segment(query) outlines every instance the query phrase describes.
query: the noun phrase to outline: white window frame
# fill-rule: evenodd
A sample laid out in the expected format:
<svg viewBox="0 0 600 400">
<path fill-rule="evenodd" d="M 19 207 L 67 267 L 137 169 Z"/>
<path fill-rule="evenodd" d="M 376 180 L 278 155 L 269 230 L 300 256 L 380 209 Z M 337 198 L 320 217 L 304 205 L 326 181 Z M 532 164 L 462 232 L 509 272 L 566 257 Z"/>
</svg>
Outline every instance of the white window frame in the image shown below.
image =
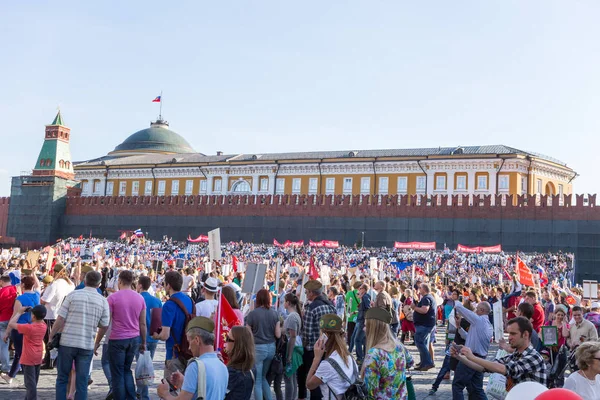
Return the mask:
<svg viewBox="0 0 600 400">
<path fill-rule="evenodd" d="M 84 181 L 82 185 L 82 193 L 87 194 L 89 193 L 89 190 L 90 186 L 89 181 Z"/>
<path fill-rule="evenodd" d="M 266 192 L 268 191 L 269 179 L 270 178 L 260 178 L 259 189 L 260 192 Z"/>
<path fill-rule="evenodd" d="M 389 178 L 387 177 L 381 177 L 379 178 L 378 191 L 380 195 L 387 195 L 389 191 Z"/>
<path fill-rule="evenodd" d="M 463 175 L 460 175 L 456 176 L 456 190 L 459 191 L 466 191 L 467 189 L 467 176 Z"/>
<path fill-rule="evenodd" d="M 536 182 L 537 194 L 542 194 L 543 192 L 543 184 L 542 179 L 536 179 Z"/>
<path fill-rule="evenodd" d="M 344 177 L 343 180 L 343 194 L 352 194 L 353 178 L 351 177 Z"/>
<path fill-rule="evenodd" d="M 153 185 L 153 181 L 149 180 L 147 180 L 146 182 L 145 180 L 144 192 L 145 196 L 152 196 Z"/>
<path fill-rule="evenodd" d="M 416 179 L 416 191 L 419 192 L 425 192 L 427 188 L 426 187 L 427 183 L 426 182 L 426 176 L 417 176 Z"/>
<path fill-rule="evenodd" d="M 335 192 L 335 178 L 333 177 L 329 177 L 331 178 L 326 178 L 326 194 L 334 194 Z"/>
<path fill-rule="evenodd" d="M 206 193 L 207 189 L 207 180 L 202 180 L 200 181 L 200 185 L 199 192 L 202 193 Z"/>
<path fill-rule="evenodd" d="M 159 180 L 158 182 L 158 186 L 157 195 L 160 196 L 164 196 L 166 191 L 166 181 L 164 180 Z"/>
<path fill-rule="evenodd" d="M 172 182 L 171 191 L 171 195 L 174 196 L 179 195 L 179 180 L 173 180 Z"/>
<path fill-rule="evenodd" d="M 443 191 L 447 190 L 447 179 L 446 175 L 439 175 L 435 177 L 436 181 L 436 191 Z"/>
<path fill-rule="evenodd" d="M 133 181 L 132 184 L 132 196 L 138 196 L 139 194 L 139 181 Z"/>
<path fill-rule="evenodd" d="M 295 194 L 300 194 L 301 192 L 301 178 L 293 178 L 292 181 L 292 193 Z"/>
<path fill-rule="evenodd" d="M 311 194 L 315 194 L 317 193 L 318 185 L 318 178 L 309 178 L 309 193 Z"/>
<path fill-rule="evenodd" d="M 371 187 L 370 182 L 371 178 L 369 177 L 361 177 L 361 181 L 360 183 L 361 185 L 360 190 L 361 194 L 371 194 Z"/>
<path fill-rule="evenodd" d="M 185 187 L 185 195 L 192 195 L 193 191 L 193 185 L 194 181 L 192 180 L 186 180 Z"/>
<path fill-rule="evenodd" d="M 510 176 L 505 174 L 501 175 L 499 175 L 498 189 L 502 191 L 508 191 L 510 187 Z"/>
<path fill-rule="evenodd" d="M 285 178 L 277 178 L 276 181 L 276 194 L 280 194 L 280 195 L 285 193 Z"/>
<path fill-rule="evenodd" d="M 111 196 L 115 195 L 114 194 L 114 182 L 108 182 L 107 184 L 106 195 Z"/>
<path fill-rule="evenodd" d="M 397 182 L 397 193 L 400 194 L 406 194 L 408 190 L 408 177 L 404 176 L 400 177 L 398 177 Z"/>
<path fill-rule="evenodd" d="M 101 192 L 101 181 L 95 181 L 94 184 L 93 191 L 94 189 L 94 194 L 100 194 Z"/>
<path fill-rule="evenodd" d="M 488 190 L 488 176 L 486 175 L 481 175 L 477 176 L 477 190 L 481 191 L 482 190 Z M 482 184 L 483 182 L 483 186 Z"/>
<path fill-rule="evenodd" d="M 526 177 L 521 177 L 521 190 L 522 194 L 527 194 L 528 192 L 528 178 Z"/>
<path fill-rule="evenodd" d="M 215 179 L 213 184 L 214 186 L 214 192 L 216 193 L 220 193 L 222 190 L 222 179 Z"/>
<path fill-rule="evenodd" d="M 564 188 L 563 184 L 558 184 L 558 193 L 560 197 L 561 195 L 561 198 L 564 194 Z"/>
<path fill-rule="evenodd" d="M 126 194 L 127 182 L 125 182 L 121 181 L 119 184 L 119 196 L 125 196 Z"/>
</svg>

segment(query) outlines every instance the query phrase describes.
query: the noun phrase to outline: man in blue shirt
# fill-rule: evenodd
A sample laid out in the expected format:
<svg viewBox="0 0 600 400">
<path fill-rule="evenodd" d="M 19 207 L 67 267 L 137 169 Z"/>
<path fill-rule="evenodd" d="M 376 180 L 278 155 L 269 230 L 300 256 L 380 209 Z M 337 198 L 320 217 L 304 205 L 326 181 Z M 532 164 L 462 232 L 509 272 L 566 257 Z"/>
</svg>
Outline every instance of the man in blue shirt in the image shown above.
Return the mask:
<svg viewBox="0 0 600 400">
<path fill-rule="evenodd" d="M 153 359 L 158 342 L 158 340 L 152 338 L 150 333 L 152 309 L 158 308 L 162 308 L 162 302 L 157 298 L 151 295 L 148 291 L 151 285 L 151 279 L 147 276 L 141 276 L 138 281 L 137 290 L 144 299 L 146 306 L 146 323 L 148 331 L 147 334 L 147 349 L 150 353 L 151 358 Z M 148 386 L 144 385 L 137 385 L 137 390 L 138 397 L 144 400 L 149 400 Z"/>
<path fill-rule="evenodd" d="M 160 398 L 166 400 L 183 399 L 190 400 L 198 398 L 198 362 L 204 363 L 205 368 L 204 381 L 199 383 L 206 386 L 206 399 L 224 399 L 227 392 L 229 374 L 227 368 L 217 356 L 214 350 L 214 343 L 215 339 L 214 328 L 215 328 L 213 320 L 205 317 L 195 317 L 188 325 L 186 333 L 190 348 L 194 357 L 188 365 L 185 371 L 185 376 L 180 372 L 173 373 L 170 378 L 171 383 L 177 388 L 181 387 L 181 393 L 177 396 L 173 396 L 169 391 L 169 386 L 166 382 L 158 386 L 157 391 Z"/>
<path fill-rule="evenodd" d="M 413 317 L 416 330 L 415 335 L 415 343 L 420 355 L 420 362 L 416 370 L 421 371 L 426 371 L 435 367 L 429 351 L 429 345 L 431 338 L 432 332 L 436 324 L 437 305 L 435 299 L 430 293 L 430 288 L 428 284 L 422 283 L 419 288 L 422 297 L 418 304 L 412 303 L 411 307 L 414 311 Z"/>
</svg>

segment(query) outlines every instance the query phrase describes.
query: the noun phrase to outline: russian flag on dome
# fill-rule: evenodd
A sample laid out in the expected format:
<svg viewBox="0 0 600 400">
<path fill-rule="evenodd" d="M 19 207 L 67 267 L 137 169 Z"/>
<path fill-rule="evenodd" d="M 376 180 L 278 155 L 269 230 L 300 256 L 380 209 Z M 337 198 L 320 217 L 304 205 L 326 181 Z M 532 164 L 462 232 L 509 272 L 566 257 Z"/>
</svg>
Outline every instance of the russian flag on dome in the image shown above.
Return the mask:
<svg viewBox="0 0 600 400">
<path fill-rule="evenodd" d="M 134 231 L 135 236 L 139 237 L 143 237 L 144 235 L 141 229 L 136 229 L 138 230 Z"/>
<path fill-rule="evenodd" d="M 151 101 L 154 102 L 161 102 L 161 97 L 160 95 L 158 96 L 153 100 Z"/>
</svg>

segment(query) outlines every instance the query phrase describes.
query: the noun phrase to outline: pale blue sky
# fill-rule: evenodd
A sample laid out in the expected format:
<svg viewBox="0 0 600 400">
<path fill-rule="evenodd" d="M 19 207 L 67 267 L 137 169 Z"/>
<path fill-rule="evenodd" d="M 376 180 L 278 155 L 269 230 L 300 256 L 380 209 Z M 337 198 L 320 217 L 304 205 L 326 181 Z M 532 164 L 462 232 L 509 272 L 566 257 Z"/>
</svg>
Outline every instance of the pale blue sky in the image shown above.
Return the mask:
<svg viewBox="0 0 600 400">
<path fill-rule="evenodd" d="M 151 101 L 163 89 L 165 119 L 199 151 L 209 155 L 221 150 L 227 153 L 259 153 L 287 151 L 428 147 L 464 145 L 502 144 L 549 155 L 564 161 L 581 175 L 574 181 L 576 192 L 600 192 L 597 170 L 600 123 L 600 1 L 501 0 L 495 1 L 216 1 L 5 1 L 0 3 L 0 103 L 4 148 L 0 171 L 0 195 L 9 195 L 9 177 L 33 167 L 43 140 L 44 125 L 50 123 L 59 104 L 67 125 L 72 128 L 71 149 L 74 161 L 103 156 L 133 132 L 146 127 L 159 111 Z"/>
</svg>

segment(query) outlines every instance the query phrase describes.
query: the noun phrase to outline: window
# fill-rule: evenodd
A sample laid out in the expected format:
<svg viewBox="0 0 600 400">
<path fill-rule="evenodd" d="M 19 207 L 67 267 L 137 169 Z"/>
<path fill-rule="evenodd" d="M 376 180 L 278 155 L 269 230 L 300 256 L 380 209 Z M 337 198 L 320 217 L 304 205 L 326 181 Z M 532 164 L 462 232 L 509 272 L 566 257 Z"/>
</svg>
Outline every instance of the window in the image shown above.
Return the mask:
<svg viewBox="0 0 600 400">
<path fill-rule="evenodd" d="M 487 176 L 478 176 L 477 185 L 477 189 L 480 190 L 485 190 L 488 188 L 487 183 Z"/>
<path fill-rule="evenodd" d="M 232 191 L 238 193 L 240 192 L 247 193 L 251 191 L 250 185 L 247 181 L 243 180 L 236 182 L 233 184 Z"/>
<path fill-rule="evenodd" d="M 138 196 L 139 194 L 139 181 L 134 181 L 132 184 L 132 196 Z"/>
<path fill-rule="evenodd" d="M 85 181 L 84 180 L 82 187 L 82 192 L 86 194 L 89 192 L 89 186 L 90 188 L 89 182 Z M 42 161 L 43 163 L 43 160 Z"/>
<path fill-rule="evenodd" d="M 162 180 L 158 182 L 158 193 L 156 193 L 160 196 L 164 196 L 165 195 L 166 187 L 166 181 Z"/>
<path fill-rule="evenodd" d="M 205 193 L 207 190 L 207 181 L 205 180 L 201 180 L 200 183 L 200 191 L 201 193 Z"/>
<path fill-rule="evenodd" d="M 379 180 L 379 186 L 378 190 L 379 194 L 384 195 L 388 194 L 389 182 L 389 178 L 387 177 L 380 177 Z"/>
<path fill-rule="evenodd" d="M 46 159 L 46 166 L 51 166 L 52 164 L 52 160 L 50 159 Z"/>
<path fill-rule="evenodd" d="M 398 194 L 403 194 L 407 193 L 407 182 L 408 178 L 406 177 L 398 177 Z M 419 182 L 418 178 L 417 180 L 417 184 Z M 423 178 L 425 177 L 417 177 L 419 178 Z M 423 179 L 423 183 L 424 183 L 424 179 Z"/>
<path fill-rule="evenodd" d="M 418 176 L 416 182 L 416 187 L 417 191 L 425 191 L 426 189 L 426 177 L 424 176 Z"/>
<path fill-rule="evenodd" d="M 41 159 L 40 162 L 40 166 L 45 166 L 45 159 Z"/>
<path fill-rule="evenodd" d="M 101 193 L 101 182 L 99 181 L 95 181 L 94 184 L 94 193 L 98 194 Z"/>
<path fill-rule="evenodd" d="M 528 192 L 528 186 L 527 179 L 526 177 L 522 177 L 521 180 L 521 190 L 522 194 L 527 194 Z"/>
<path fill-rule="evenodd" d="M 446 188 L 446 177 L 445 175 L 441 175 L 436 177 L 436 190 L 445 190 Z"/>
<path fill-rule="evenodd" d="M 370 194 L 371 192 L 370 181 L 370 177 L 362 177 L 361 180 L 361 194 Z"/>
<path fill-rule="evenodd" d="M 327 178 L 326 181 L 326 194 L 333 194 L 335 191 L 335 178 Z"/>
<path fill-rule="evenodd" d="M 147 196 L 152 196 L 152 192 L 153 182 L 151 181 L 145 181 L 145 187 L 144 194 Z"/>
<path fill-rule="evenodd" d="M 301 178 L 293 178 L 292 183 L 292 193 L 296 194 L 300 193 L 301 189 Z"/>
<path fill-rule="evenodd" d="M 267 178 L 261 178 L 260 181 L 260 186 L 259 191 L 263 192 L 267 192 L 268 191 L 268 187 L 269 179 Z"/>
<path fill-rule="evenodd" d="M 179 180 L 176 180 L 172 181 L 171 191 L 171 195 L 176 196 L 174 195 L 179 195 Z"/>
<path fill-rule="evenodd" d="M 309 193 L 311 193 L 312 194 L 317 193 L 318 179 L 319 178 L 310 178 L 309 181 Z"/>
<path fill-rule="evenodd" d="M 346 177 L 343 182 L 343 193 L 346 194 L 352 194 L 352 178 Z"/>
<path fill-rule="evenodd" d="M 214 192 L 218 192 L 217 193 L 221 192 L 222 188 L 222 180 L 220 179 L 218 179 L 214 181 Z"/>
<path fill-rule="evenodd" d="M 114 187 L 114 183 L 113 182 L 109 182 L 107 183 L 106 194 L 108 196 L 113 196 Z"/>
<path fill-rule="evenodd" d="M 542 194 L 542 181 L 541 179 L 537 179 L 536 183 L 537 185 L 537 194 Z"/>
<path fill-rule="evenodd" d="M 191 195 L 193 192 L 193 180 L 186 180 L 185 191 L 185 195 Z"/>
<path fill-rule="evenodd" d="M 285 190 L 285 179 L 283 178 L 277 178 L 276 183 L 276 194 L 284 194 Z"/>
<path fill-rule="evenodd" d="M 564 193 L 564 189 L 562 184 L 558 184 L 558 192 L 559 196 L 561 196 L 562 197 Z"/>
<path fill-rule="evenodd" d="M 509 188 L 509 176 L 507 175 L 500 175 L 499 178 L 499 190 L 508 190 Z"/>
<path fill-rule="evenodd" d="M 120 196 L 124 196 L 126 195 L 126 191 L 127 183 L 125 182 L 120 182 L 119 185 L 119 194 Z"/>
<path fill-rule="evenodd" d="M 466 179 L 467 177 L 463 175 L 460 175 L 456 177 L 456 190 L 466 190 Z"/>
</svg>

